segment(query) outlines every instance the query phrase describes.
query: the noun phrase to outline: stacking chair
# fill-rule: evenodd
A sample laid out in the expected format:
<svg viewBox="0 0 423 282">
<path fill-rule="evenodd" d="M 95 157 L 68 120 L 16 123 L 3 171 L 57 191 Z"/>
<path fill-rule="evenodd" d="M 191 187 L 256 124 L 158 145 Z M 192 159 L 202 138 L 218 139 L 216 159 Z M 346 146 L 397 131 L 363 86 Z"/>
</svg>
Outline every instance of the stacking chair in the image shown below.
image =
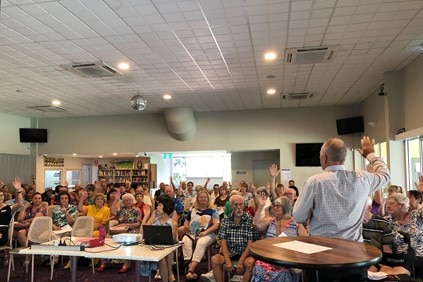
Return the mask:
<svg viewBox="0 0 423 282">
<path fill-rule="evenodd" d="M 35 217 L 32 222 L 29 229 L 28 234 L 28 240 L 27 245 L 32 244 L 39 244 L 47 242 L 52 240 L 52 218 L 47 216 L 41 216 L 39 217 Z M 54 265 L 53 256 L 50 256 L 50 266 L 51 270 L 50 281 L 53 277 Z M 33 282 L 34 274 L 34 253 L 31 260 L 32 265 L 31 266 L 31 282 Z"/>
<path fill-rule="evenodd" d="M 407 253 L 401 254 L 397 254 L 387 253 L 383 252 L 382 260 L 381 263 L 392 267 L 397 266 L 402 266 L 407 268 L 411 271 L 410 272 L 412 278 L 415 278 L 414 264 L 416 259 L 416 255 L 415 251 L 411 246 L 411 242 L 409 234 L 401 232 L 400 232 L 404 237 L 404 242 L 408 244 L 408 249 Z"/>
<path fill-rule="evenodd" d="M 8 251 L 13 248 L 12 247 L 13 241 L 9 239 L 12 237 L 13 233 L 14 220 L 13 217 L 12 217 L 9 223 L 8 232 L 8 236 L 9 242 L 2 246 L 0 246 L 0 251 L 4 251 L 4 252 Z"/>
<path fill-rule="evenodd" d="M 28 231 L 28 239 L 25 246 L 22 246 L 18 248 L 12 248 L 9 253 L 10 255 L 8 269 L 8 274 L 7 281 L 10 281 L 10 275 L 12 267 L 14 271 L 14 255 L 19 254 L 19 251 L 30 246 L 30 244 L 39 244 L 50 241 L 52 238 L 52 221 L 51 217 L 43 216 L 35 217 L 32 222 Z M 34 255 L 32 255 L 31 266 L 31 282 L 33 282 L 34 274 Z M 53 261 L 53 256 L 50 256 L 50 264 L 51 270 L 50 281 L 53 277 L 54 266 Z M 26 272 L 28 272 L 28 260 L 26 257 L 25 262 Z M 13 233 L 13 229 L 10 238 L 10 244 L 13 244 L 13 239 L 12 237 Z"/>
<path fill-rule="evenodd" d="M 49 205 L 47 208 L 47 216 L 51 217 L 54 209 L 59 205 Z"/>
<path fill-rule="evenodd" d="M 71 238 L 74 237 L 92 237 L 94 225 L 94 218 L 90 216 L 80 216 L 75 220 L 71 233 Z M 92 272 L 95 273 L 95 266 L 94 259 L 91 260 L 92 268 Z"/>
<path fill-rule="evenodd" d="M 90 216 L 80 216 L 75 220 L 71 233 L 71 237 L 92 237 L 94 225 L 94 218 Z"/>
<path fill-rule="evenodd" d="M 15 246 L 14 247 L 13 238 L 13 233 L 14 223 L 15 221 L 13 216 L 12 219 L 9 225 L 9 232 L 8 236 L 10 249 L 9 250 L 9 255 L 8 272 L 7 281 L 9 282 L 10 278 L 11 270 L 15 271 L 14 260 L 14 255 L 18 255 L 20 250 L 25 248 L 28 246 L 27 245 L 19 247 Z M 28 261 L 29 260 L 25 259 L 25 268 L 26 274 L 28 271 Z"/>
</svg>

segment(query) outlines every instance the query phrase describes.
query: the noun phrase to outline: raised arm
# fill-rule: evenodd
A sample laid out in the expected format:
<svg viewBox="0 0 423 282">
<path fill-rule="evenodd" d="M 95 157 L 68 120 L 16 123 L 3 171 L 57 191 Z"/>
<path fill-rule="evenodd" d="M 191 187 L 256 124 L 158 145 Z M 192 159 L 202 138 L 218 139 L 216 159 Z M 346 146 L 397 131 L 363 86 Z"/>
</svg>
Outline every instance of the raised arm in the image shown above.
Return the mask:
<svg viewBox="0 0 423 282">
<path fill-rule="evenodd" d="M 419 178 L 419 183 L 415 182 L 414 183 L 414 184 L 416 188 L 419 192 L 423 193 L 423 175 L 420 175 Z"/>
<path fill-rule="evenodd" d="M 110 214 L 113 216 L 117 215 L 116 214 L 116 210 L 117 204 L 119 200 L 121 195 L 120 190 L 116 192 L 115 193 L 115 197 L 113 202 L 111 206 L 110 207 Z"/>
<path fill-rule="evenodd" d="M 13 182 L 13 185 L 17 192 L 16 201 L 16 202 L 12 207 L 12 213 L 13 213 L 23 206 L 24 201 L 23 197 L 22 192 L 23 189 L 21 185 L 21 181 L 19 177 L 16 177 Z"/>
<path fill-rule="evenodd" d="M 278 198 L 278 196 L 275 190 L 276 188 L 276 178 L 279 174 L 280 171 L 279 170 L 276 164 L 272 164 L 269 168 L 270 176 L 270 196 L 272 200 L 274 200 Z"/>
<path fill-rule="evenodd" d="M 84 215 L 86 215 L 86 211 L 85 213 L 83 206 L 83 202 L 87 199 L 88 196 L 87 191 L 82 190 L 81 192 L 80 190 L 80 195 L 78 205 L 77 207 L 79 212 L 83 214 Z"/>
<path fill-rule="evenodd" d="M 258 202 L 257 209 L 253 218 L 253 225 L 257 230 L 261 232 L 265 231 L 268 227 L 272 218 L 268 216 L 267 216 L 263 218 L 262 219 L 261 214 L 264 208 L 267 198 L 265 194 L 264 193 L 260 193 L 255 196 L 257 200 L 256 199 L 257 204 Z"/>
</svg>

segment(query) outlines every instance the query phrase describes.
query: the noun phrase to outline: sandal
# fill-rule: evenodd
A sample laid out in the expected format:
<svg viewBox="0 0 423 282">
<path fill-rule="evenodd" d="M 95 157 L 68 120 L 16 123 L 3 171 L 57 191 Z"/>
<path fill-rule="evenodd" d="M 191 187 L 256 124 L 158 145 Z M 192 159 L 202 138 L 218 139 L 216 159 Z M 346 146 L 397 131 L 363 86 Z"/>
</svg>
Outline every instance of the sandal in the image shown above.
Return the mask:
<svg viewBox="0 0 423 282">
<path fill-rule="evenodd" d="M 192 271 L 188 271 L 186 275 L 186 279 L 189 280 L 195 280 L 197 279 L 197 275 L 196 273 Z"/>
</svg>

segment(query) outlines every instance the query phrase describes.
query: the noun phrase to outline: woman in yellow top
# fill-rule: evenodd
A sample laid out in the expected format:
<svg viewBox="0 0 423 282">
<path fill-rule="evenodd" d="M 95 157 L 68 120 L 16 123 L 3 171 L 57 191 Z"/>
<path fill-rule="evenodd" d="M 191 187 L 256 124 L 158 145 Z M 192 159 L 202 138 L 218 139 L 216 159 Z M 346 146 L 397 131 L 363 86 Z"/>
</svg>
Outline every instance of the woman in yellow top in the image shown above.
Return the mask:
<svg viewBox="0 0 423 282">
<path fill-rule="evenodd" d="M 105 205 L 106 201 L 106 196 L 101 193 L 97 193 L 94 197 L 94 205 L 83 205 L 84 200 L 88 197 L 88 193 L 81 193 L 81 198 L 78 204 L 78 211 L 82 213 L 82 215 L 90 216 L 94 218 L 94 226 L 93 237 L 99 237 L 99 233 L 98 229 L 102 224 L 105 228 L 109 222 L 110 216 L 110 208 Z"/>
</svg>

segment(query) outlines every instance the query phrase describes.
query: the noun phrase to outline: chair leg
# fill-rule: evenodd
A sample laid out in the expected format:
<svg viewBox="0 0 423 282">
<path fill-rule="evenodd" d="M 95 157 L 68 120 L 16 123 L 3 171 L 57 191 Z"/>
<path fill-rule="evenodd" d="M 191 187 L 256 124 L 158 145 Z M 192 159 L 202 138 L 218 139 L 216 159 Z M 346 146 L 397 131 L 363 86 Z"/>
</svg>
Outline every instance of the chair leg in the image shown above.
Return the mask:
<svg viewBox="0 0 423 282">
<path fill-rule="evenodd" d="M 55 261 L 54 256 L 50 256 L 50 265 L 51 271 L 50 280 L 54 279 L 53 278 L 54 265 Z"/>
<path fill-rule="evenodd" d="M 10 280 L 10 276 L 11 268 L 13 265 L 13 271 L 14 269 L 14 260 L 13 262 L 14 257 L 13 254 L 10 254 L 9 262 L 8 267 L 8 271 L 7 282 L 11 281 Z"/>
<path fill-rule="evenodd" d="M 31 282 L 34 282 L 34 255 L 32 255 L 31 264 Z"/>
<path fill-rule="evenodd" d="M 95 260 L 93 257 L 91 260 L 92 270 L 93 275 L 95 272 Z"/>
</svg>

